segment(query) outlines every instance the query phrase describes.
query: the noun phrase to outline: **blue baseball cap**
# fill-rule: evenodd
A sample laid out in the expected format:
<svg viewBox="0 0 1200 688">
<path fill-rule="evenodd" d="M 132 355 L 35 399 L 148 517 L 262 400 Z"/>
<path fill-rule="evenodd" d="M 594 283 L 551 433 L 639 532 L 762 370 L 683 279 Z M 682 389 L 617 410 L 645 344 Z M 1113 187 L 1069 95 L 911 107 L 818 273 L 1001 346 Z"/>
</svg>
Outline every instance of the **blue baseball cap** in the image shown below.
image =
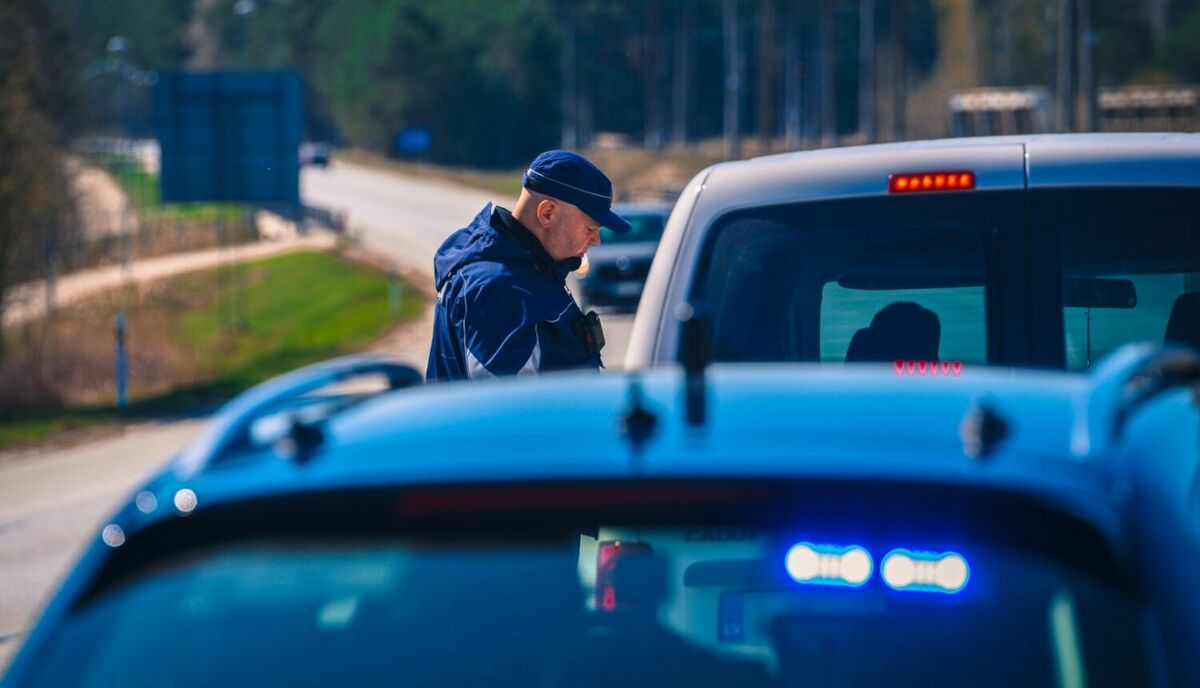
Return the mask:
<svg viewBox="0 0 1200 688">
<path fill-rule="evenodd" d="M 573 204 L 602 226 L 618 233 L 631 232 L 631 224 L 612 211 L 612 184 L 608 177 L 594 164 L 582 156 L 566 150 L 549 150 L 536 157 L 523 176 L 522 185 L 526 189 Z"/>
</svg>

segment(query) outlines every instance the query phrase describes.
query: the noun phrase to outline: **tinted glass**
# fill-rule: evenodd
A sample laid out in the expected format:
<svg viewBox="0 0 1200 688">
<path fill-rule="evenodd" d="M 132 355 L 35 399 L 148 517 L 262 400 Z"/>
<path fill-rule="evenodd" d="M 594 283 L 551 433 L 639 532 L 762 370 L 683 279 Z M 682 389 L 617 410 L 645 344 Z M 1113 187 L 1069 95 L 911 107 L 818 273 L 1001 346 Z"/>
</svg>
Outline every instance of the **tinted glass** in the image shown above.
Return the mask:
<svg viewBox="0 0 1200 688">
<path fill-rule="evenodd" d="M 883 685 L 1052 685 L 1063 670 L 1084 672 L 1091 685 L 1143 685 L 1146 681 L 1138 608 L 1131 599 L 1088 572 L 1009 548 L 964 540 L 955 543 L 952 566 L 941 565 L 951 552 L 911 538 L 900 542 L 859 541 L 856 555 L 844 540 L 824 544 L 802 528 L 786 529 L 622 527 L 566 538 L 529 541 L 518 539 L 283 543 L 264 541 L 214 550 L 164 563 L 76 612 L 55 637 L 35 686 L 385 685 L 442 686 Z M 907 572 L 884 558 L 902 544 L 913 547 Z"/>
<path fill-rule="evenodd" d="M 991 227 L 983 220 L 1003 216 L 988 213 L 986 194 L 959 198 L 877 199 L 801 204 L 740 212 L 719 220 L 710 234 L 694 286 L 693 301 L 706 305 L 712 322 L 714 358 L 721 361 L 891 362 L 897 360 L 955 360 L 980 364 L 988 361 L 986 238 Z"/>
<path fill-rule="evenodd" d="M 981 315 L 984 311 L 984 288 L 980 286 L 889 290 L 846 289 L 835 283 L 827 283 L 821 299 L 821 363 L 834 363 L 846 361 L 855 334 L 865 328 L 869 330 L 873 317 L 893 302 L 912 302 L 937 314 L 940 331 L 940 343 L 934 359 L 980 363 L 986 360 L 986 327 Z"/>
<path fill-rule="evenodd" d="M 1067 368 L 1084 369 L 1125 343 L 1145 341 L 1159 343 L 1169 340 L 1200 349 L 1200 224 L 1174 201 L 1184 198 L 1160 192 L 1120 191 L 1126 204 L 1125 212 L 1110 213 L 1102 206 L 1094 213 L 1086 213 L 1061 230 L 1061 253 L 1064 331 Z M 1072 208 L 1085 199 L 1071 198 Z"/>
</svg>

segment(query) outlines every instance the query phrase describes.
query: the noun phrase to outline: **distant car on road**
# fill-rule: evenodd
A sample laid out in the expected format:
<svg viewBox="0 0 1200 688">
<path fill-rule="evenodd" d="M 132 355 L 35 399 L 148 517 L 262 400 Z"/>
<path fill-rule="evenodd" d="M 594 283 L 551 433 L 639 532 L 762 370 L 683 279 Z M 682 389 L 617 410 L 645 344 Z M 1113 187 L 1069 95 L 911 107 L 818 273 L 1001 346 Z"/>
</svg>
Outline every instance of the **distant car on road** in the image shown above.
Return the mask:
<svg viewBox="0 0 1200 688">
<path fill-rule="evenodd" d="M 710 325 L 712 354 L 717 361 L 802 361 L 828 363 L 905 360 L 957 360 L 966 364 L 1086 369 L 1125 342 L 1170 340 L 1200 346 L 1200 134 L 1086 134 L 937 140 L 801 152 L 715 165 L 698 174 L 677 202 L 647 280 L 625 363 L 637 368 L 679 360 L 681 341 L 677 310 L 686 305 L 703 311 Z"/>
<path fill-rule="evenodd" d="M 377 374 L 399 389 L 420 381 L 416 371 L 374 357 L 336 360 L 270 381 L 230 403 L 199 438 L 105 525 L 30 634 L 5 679 L 5 687 L 316 685 L 514 686 L 1085 685 L 1093 686 L 1200 685 L 1200 513 L 1197 392 L 1200 358 L 1189 352 L 1130 346 L 1085 375 L 966 367 L 959 376 L 907 377 L 886 366 L 705 366 L 701 356 L 683 370 L 665 368 L 623 376 L 563 375 L 372 392 L 345 384 L 320 395 L 319 388 Z"/>
<path fill-rule="evenodd" d="M 588 251 L 590 268 L 586 276 L 577 280 L 578 288 L 577 294 L 585 306 L 604 306 L 632 312 L 636 307 L 641 295 L 645 280 L 671 209 L 668 204 L 616 204 L 613 210 L 631 223 L 632 231 L 625 234 L 618 234 L 606 229 L 601 230 L 601 245 Z"/>
<path fill-rule="evenodd" d="M 301 144 L 299 155 L 300 165 L 312 165 L 322 167 L 328 167 L 330 160 L 330 148 L 328 144 L 322 143 L 310 142 Z"/>
</svg>

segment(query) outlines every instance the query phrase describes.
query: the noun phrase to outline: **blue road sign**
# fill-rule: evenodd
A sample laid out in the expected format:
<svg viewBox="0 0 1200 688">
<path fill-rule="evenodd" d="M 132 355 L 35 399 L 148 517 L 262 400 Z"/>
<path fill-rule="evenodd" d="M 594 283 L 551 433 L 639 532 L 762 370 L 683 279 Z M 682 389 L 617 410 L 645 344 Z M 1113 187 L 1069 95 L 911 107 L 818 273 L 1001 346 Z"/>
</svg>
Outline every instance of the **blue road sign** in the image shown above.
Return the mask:
<svg viewBox="0 0 1200 688">
<path fill-rule="evenodd" d="M 394 137 L 394 151 L 397 155 L 414 154 L 423 154 L 431 151 L 433 140 L 432 133 L 428 128 L 408 127 L 397 130 Z"/>
<path fill-rule="evenodd" d="M 295 71 L 233 71 L 225 72 L 161 72 L 155 91 L 156 126 L 161 150 L 161 193 L 163 202 L 226 201 L 299 204 L 299 149 L 304 129 L 303 80 Z"/>
</svg>

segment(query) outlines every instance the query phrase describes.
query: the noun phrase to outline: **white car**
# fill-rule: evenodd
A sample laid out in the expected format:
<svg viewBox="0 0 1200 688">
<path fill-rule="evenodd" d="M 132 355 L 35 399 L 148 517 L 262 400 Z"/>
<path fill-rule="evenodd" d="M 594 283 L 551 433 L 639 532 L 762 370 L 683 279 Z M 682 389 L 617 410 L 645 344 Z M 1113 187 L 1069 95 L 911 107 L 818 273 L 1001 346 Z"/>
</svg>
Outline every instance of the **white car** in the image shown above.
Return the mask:
<svg viewBox="0 0 1200 688">
<path fill-rule="evenodd" d="M 704 314 L 714 361 L 893 362 L 899 374 L 942 374 L 968 364 L 1084 369 L 1124 342 L 1169 340 L 1200 348 L 1200 134 L 1088 134 L 937 140 L 801 152 L 715 165 L 696 175 L 674 208 L 649 275 L 631 337 L 625 365 L 635 368 L 679 360 L 682 342 L 679 309 Z"/>
</svg>

